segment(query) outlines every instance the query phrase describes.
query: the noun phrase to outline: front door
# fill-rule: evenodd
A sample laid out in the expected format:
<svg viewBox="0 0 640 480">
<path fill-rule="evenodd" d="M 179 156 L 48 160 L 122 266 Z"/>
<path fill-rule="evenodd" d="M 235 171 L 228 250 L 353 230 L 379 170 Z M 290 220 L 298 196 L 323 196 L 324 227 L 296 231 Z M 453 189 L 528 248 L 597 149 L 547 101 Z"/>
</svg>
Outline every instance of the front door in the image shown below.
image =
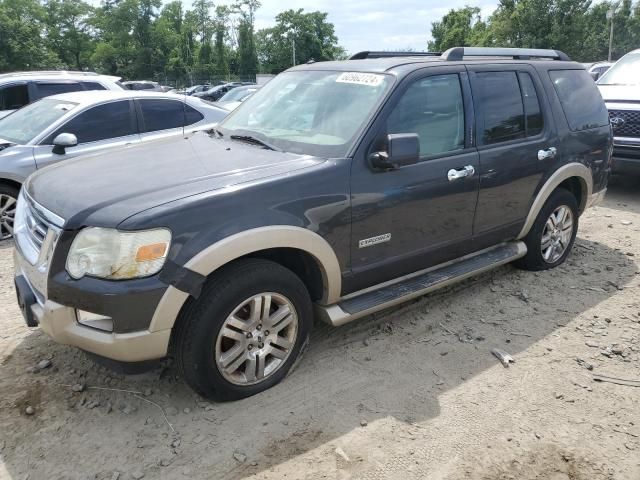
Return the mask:
<svg viewBox="0 0 640 480">
<path fill-rule="evenodd" d="M 472 229 L 478 191 L 478 155 L 467 133 L 471 131 L 473 113 L 466 71 L 463 66 L 428 67 L 407 77 L 388 101 L 354 158 L 351 178 L 352 202 L 351 276 L 345 279 L 345 291 L 353 291 L 440 263 L 467 253 L 471 248 Z M 420 146 L 420 157 L 417 163 L 388 171 L 380 171 L 372 168 L 368 160 L 372 152 L 384 150 L 386 136 L 393 133 L 418 133 Z"/>
<path fill-rule="evenodd" d="M 57 129 L 34 148 L 34 157 L 37 168 L 41 168 L 49 164 L 83 155 L 96 154 L 107 150 L 140 142 L 132 101 L 123 100 L 103 104 L 93 107 L 79 113 Z M 60 133 L 71 133 L 77 136 L 78 142 L 76 146 L 66 148 L 64 154 L 53 153 L 53 141 Z"/>
</svg>

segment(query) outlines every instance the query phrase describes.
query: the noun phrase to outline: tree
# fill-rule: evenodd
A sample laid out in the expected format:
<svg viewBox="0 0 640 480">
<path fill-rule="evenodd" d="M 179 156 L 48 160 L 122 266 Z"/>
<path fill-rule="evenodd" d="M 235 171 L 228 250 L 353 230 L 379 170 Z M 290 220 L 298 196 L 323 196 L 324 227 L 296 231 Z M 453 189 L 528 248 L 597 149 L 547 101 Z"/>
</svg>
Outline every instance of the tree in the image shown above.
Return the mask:
<svg viewBox="0 0 640 480">
<path fill-rule="evenodd" d="M 216 75 L 228 78 L 229 74 L 229 67 L 227 51 L 225 40 L 227 36 L 227 25 L 229 21 L 230 9 L 225 6 L 218 6 L 216 9 L 216 14 L 214 22 L 215 38 L 215 45 L 214 49 L 215 53 L 216 69 L 215 71 Z"/>
<path fill-rule="evenodd" d="M 46 13 L 42 5 L 36 0 L 0 0 L 0 71 L 23 70 L 42 68 L 56 68 L 64 66 L 56 53 L 51 49 L 41 33 L 45 28 Z"/>
<path fill-rule="evenodd" d="M 295 44 L 296 63 L 305 63 L 310 60 L 319 61 L 332 60 L 344 55 L 344 50 L 338 46 L 333 24 L 327 21 L 328 13 L 318 12 L 305 13 L 303 9 L 297 10 L 287 10 L 276 16 L 276 26 L 260 30 L 256 36 L 256 42 L 258 49 L 258 56 L 262 70 L 266 73 L 278 73 L 292 66 L 292 51 Z"/>
<path fill-rule="evenodd" d="M 608 49 L 609 25 L 606 14 L 612 7 L 612 3 L 607 1 L 595 3 L 590 0 L 500 0 L 497 8 L 485 22 L 481 19 L 477 8 L 466 7 L 458 10 L 452 10 L 440 21 L 432 23 L 432 40 L 428 43 L 431 50 L 442 50 L 454 46 L 491 46 L 560 49 L 577 61 L 590 61 L 606 58 Z M 640 3 L 634 3 L 630 0 L 622 0 L 613 19 L 615 31 L 613 57 L 617 58 L 640 45 Z"/>
<path fill-rule="evenodd" d="M 67 67 L 71 67 L 80 70 L 88 68 L 90 61 L 90 56 L 93 50 L 93 33 L 89 21 L 94 11 L 93 7 L 81 0 L 50 0 L 45 4 L 46 18 L 46 35 L 50 48 L 54 50 Z"/>
<path fill-rule="evenodd" d="M 433 40 L 428 42 L 428 49 L 431 51 L 443 51 L 449 48 L 459 46 L 472 46 L 482 41 L 484 35 L 487 27 L 480 17 L 480 7 L 467 7 L 451 10 L 444 16 L 441 21 L 432 23 L 431 32 Z"/>
</svg>

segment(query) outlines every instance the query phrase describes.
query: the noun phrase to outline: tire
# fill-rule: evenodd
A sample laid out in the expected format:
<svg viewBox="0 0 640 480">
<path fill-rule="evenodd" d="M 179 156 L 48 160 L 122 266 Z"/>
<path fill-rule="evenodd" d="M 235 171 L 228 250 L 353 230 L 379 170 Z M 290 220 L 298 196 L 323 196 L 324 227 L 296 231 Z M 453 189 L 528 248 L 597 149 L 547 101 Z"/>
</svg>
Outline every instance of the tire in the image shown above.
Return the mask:
<svg viewBox="0 0 640 480">
<path fill-rule="evenodd" d="M 19 190 L 12 186 L 4 184 L 0 184 L 0 241 L 7 240 L 13 237 L 13 231 L 16 203 L 18 198 Z"/>
<path fill-rule="evenodd" d="M 285 378 L 307 345 L 313 321 L 312 303 L 307 289 L 297 275 L 277 263 L 260 259 L 243 259 L 224 267 L 207 282 L 199 298 L 186 305 L 178 320 L 174 350 L 178 367 L 187 383 L 202 396 L 217 401 L 230 401 L 252 396 L 277 384 Z M 266 305 L 270 306 L 269 313 L 265 315 Z"/>
<path fill-rule="evenodd" d="M 535 271 L 550 269 L 556 267 L 564 262 L 572 249 L 578 229 L 578 204 L 572 193 L 562 188 L 558 188 L 550 196 L 544 205 L 524 241 L 527 247 L 527 254 L 515 262 L 515 266 L 526 270 Z M 571 225 L 570 230 L 566 222 L 567 216 L 562 224 L 555 226 L 553 222 L 560 221 L 561 212 L 565 212 L 570 215 Z M 553 246 L 556 242 L 558 247 L 551 247 L 543 248 L 543 236 L 545 236 L 545 244 Z M 551 219 L 552 213 L 555 220 Z"/>
</svg>

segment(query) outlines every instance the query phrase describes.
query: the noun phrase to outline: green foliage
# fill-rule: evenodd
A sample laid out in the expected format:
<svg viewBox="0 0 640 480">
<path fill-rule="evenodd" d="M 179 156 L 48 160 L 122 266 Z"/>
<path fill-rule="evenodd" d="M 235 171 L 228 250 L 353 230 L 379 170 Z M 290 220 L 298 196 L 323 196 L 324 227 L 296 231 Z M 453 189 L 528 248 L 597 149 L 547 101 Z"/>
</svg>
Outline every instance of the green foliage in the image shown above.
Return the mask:
<svg viewBox="0 0 640 480">
<path fill-rule="evenodd" d="M 431 35 L 433 39 L 428 45 L 429 50 L 442 50 L 455 46 L 489 46 L 560 49 L 577 61 L 591 61 L 607 59 L 610 25 L 605 13 L 615 5 L 619 6 L 614 17 L 614 35 L 613 58 L 617 59 L 629 51 L 640 47 L 640 2 L 633 4 L 631 0 L 614 3 L 607 1 L 595 3 L 590 0 L 500 0 L 498 7 L 486 21 L 480 18 L 479 8 L 466 7 L 450 11 L 441 21 L 432 23 Z"/>
<path fill-rule="evenodd" d="M 293 50 L 295 45 L 296 64 L 305 63 L 311 60 L 318 61 L 332 60 L 344 56 L 344 50 L 338 46 L 333 24 L 327 21 L 327 13 L 317 11 L 305 13 L 303 9 L 285 11 L 277 15 L 275 27 L 260 30 L 256 33 L 256 41 L 258 57 L 262 71 L 266 73 L 278 73 L 292 66 L 293 60 Z"/>
<path fill-rule="evenodd" d="M 126 79 L 147 79 L 184 84 L 236 77 L 253 79 L 258 71 L 258 51 L 270 51 L 270 47 L 257 46 L 257 40 L 265 36 L 254 33 L 255 14 L 262 4 L 257 0 L 239 0 L 229 6 L 215 4 L 210 0 L 194 0 L 190 10 L 185 10 L 181 0 L 175 0 L 163 5 L 162 0 L 103 0 L 97 8 L 84 0 L 0 0 L 0 71 L 27 70 L 48 68 L 90 70 L 121 76 Z M 332 25 L 326 22 L 326 14 L 315 12 L 304 15 L 301 10 L 285 12 L 279 16 L 281 24 L 294 28 L 299 42 L 297 49 L 301 61 L 329 59 L 344 53 L 337 45 Z M 279 71 L 291 65 L 283 57 L 277 64 L 270 63 L 268 71 Z M 268 61 L 279 58 L 280 53 L 269 57 Z"/>
<path fill-rule="evenodd" d="M 471 46 L 481 42 L 486 30 L 486 24 L 480 19 L 480 9 L 476 7 L 466 7 L 454 11 L 453 9 L 439 22 L 432 23 L 432 34 L 433 40 L 429 42 L 428 47 L 429 51 L 443 51 L 449 48 L 457 46 Z"/>
</svg>

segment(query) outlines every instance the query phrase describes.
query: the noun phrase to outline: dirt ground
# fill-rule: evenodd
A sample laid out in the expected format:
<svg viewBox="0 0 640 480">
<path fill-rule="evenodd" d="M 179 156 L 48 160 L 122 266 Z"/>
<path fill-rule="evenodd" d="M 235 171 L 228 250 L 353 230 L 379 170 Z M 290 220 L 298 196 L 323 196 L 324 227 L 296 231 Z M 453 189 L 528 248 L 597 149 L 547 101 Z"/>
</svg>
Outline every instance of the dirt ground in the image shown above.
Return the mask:
<svg viewBox="0 0 640 480">
<path fill-rule="evenodd" d="M 0 244 L 0 479 L 294 479 L 468 479 L 561 480 L 640 479 L 640 388 L 594 381 L 594 374 L 640 381 L 640 179 L 613 179 L 605 203 L 583 215 L 576 245 L 565 266 L 543 273 L 522 272 L 508 266 L 405 305 L 337 329 L 318 324 L 302 363 L 283 383 L 263 394 L 235 403 L 217 404 L 204 401 L 185 385 L 171 366 L 141 376 L 121 376 L 98 366 L 77 350 L 51 342 L 41 331 L 25 327 L 13 297 L 11 243 Z M 498 347 L 513 355 L 516 362 L 505 369 L 489 351 Z M 75 392 L 72 385 L 86 385 L 85 391 Z M 37 368 L 42 360 L 50 360 L 50 367 Z"/>
</svg>

